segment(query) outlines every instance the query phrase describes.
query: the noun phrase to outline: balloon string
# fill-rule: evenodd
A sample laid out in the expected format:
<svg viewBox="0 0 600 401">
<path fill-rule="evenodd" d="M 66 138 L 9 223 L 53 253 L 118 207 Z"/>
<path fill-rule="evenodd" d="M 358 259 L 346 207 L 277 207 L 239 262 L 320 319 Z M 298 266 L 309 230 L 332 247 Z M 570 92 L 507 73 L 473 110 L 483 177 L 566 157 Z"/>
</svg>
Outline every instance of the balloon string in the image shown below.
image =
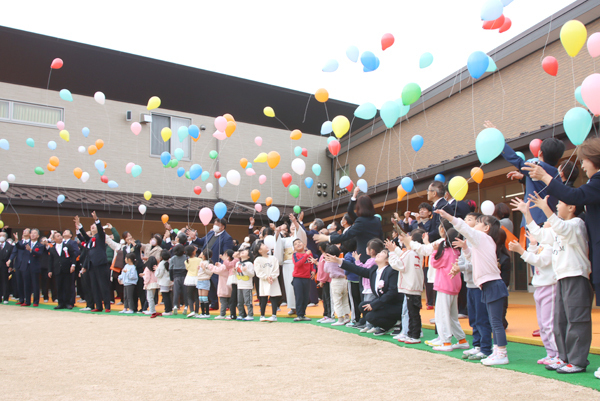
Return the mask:
<svg viewBox="0 0 600 401">
<path fill-rule="evenodd" d="M 277 116 L 273 117 L 280 122 L 286 129 L 287 130 L 291 130 L 286 126 L 288 125 L 285 125 Z"/>
<path fill-rule="evenodd" d="M 327 119 L 327 121 L 331 121 L 330 120 L 328 113 L 328 110 L 326 104 L 327 103 L 323 103 L 324 106 Z"/>
<path fill-rule="evenodd" d="M 386 129 L 384 133 L 383 141 L 380 153 L 380 156 L 378 160 L 378 164 L 376 172 L 375 186 L 377 186 L 378 182 L 378 174 L 382 157 L 386 137 L 387 133 L 388 130 Z"/>
<path fill-rule="evenodd" d="M 553 138 L 555 134 L 556 120 L 556 93 L 557 79 L 555 76 L 554 81 L 554 96 L 553 115 L 552 125 L 553 127 L 552 136 Z"/>
<path fill-rule="evenodd" d="M 18 220 L 18 224 L 20 224 L 20 217 L 18 213 L 14 207 L 11 202 L 11 198 L 7 196 L 7 200 L 8 204 L 12 209 L 16 215 Z"/>
<path fill-rule="evenodd" d="M 471 84 L 472 90 L 472 120 L 473 124 L 474 140 L 476 143 L 476 137 L 475 118 L 474 99 L 474 89 L 475 83 L 474 80 L 472 86 Z"/>
<path fill-rule="evenodd" d="M 306 104 L 304 116 L 302 122 L 303 123 L 304 123 L 306 119 L 308 107 L 311 99 L 313 95 L 311 94 L 310 94 Z"/>
<path fill-rule="evenodd" d="M 573 87 L 573 93 L 575 92 L 576 88 L 574 66 L 574 62 L 572 56 L 571 59 L 572 69 Z M 573 100 L 575 106 L 577 105 L 576 100 L 574 97 Z"/>
<path fill-rule="evenodd" d="M 50 70 L 48 78 L 46 94 L 46 106 L 48 106 L 49 105 L 48 100 L 48 96 L 50 80 L 51 78 L 52 68 L 50 68 Z"/>
<path fill-rule="evenodd" d="M 390 181 L 390 163 L 389 163 L 391 148 L 392 133 L 391 131 L 389 139 L 388 152 L 388 158 L 387 162 L 388 166 L 387 171 L 388 174 L 387 179 L 387 188 L 382 209 L 382 212 L 385 208 L 386 204 L 388 195 L 389 195 Z"/>
<path fill-rule="evenodd" d="M 542 62 L 545 54 L 545 50 L 547 46 L 549 40 L 549 36 L 551 32 L 552 23 L 553 17 L 553 15 L 550 16 L 549 29 L 547 35 L 546 41 L 544 46 L 542 54 L 540 58 L 540 62 Z"/>
</svg>

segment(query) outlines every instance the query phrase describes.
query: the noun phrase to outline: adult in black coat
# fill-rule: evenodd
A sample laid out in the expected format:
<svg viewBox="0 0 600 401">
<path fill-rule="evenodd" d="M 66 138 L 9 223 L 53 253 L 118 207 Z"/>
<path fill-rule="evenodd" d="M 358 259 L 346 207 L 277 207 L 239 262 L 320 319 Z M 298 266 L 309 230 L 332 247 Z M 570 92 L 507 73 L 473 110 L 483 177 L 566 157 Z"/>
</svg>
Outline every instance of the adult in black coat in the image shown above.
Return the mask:
<svg viewBox="0 0 600 401">
<path fill-rule="evenodd" d="M 10 257 L 12 252 L 13 246 L 7 242 L 8 237 L 6 232 L 0 232 L 0 297 L 2 301 L 6 304 L 8 304 L 10 291 L 9 284 L 9 273 Z"/>
<path fill-rule="evenodd" d="M 428 234 L 430 243 L 440 239 L 439 230 L 440 218 L 439 214 L 435 213 L 436 210 L 444 210 L 450 214 L 454 215 L 454 208 L 448 204 L 447 200 L 445 199 L 446 189 L 445 185 L 439 181 L 434 181 L 429 186 L 427 192 L 427 199 L 432 202 L 433 212 L 431 219 L 431 223 Z"/>
<path fill-rule="evenodd" d="M 30 228 L 25 228 L 22 233 L 22 238 L 20 241 L 17 233 L 13 233 L 14 239 L 14 244 L 10 258 L 10 262 L 14 271 L 13 275 L 16 275 L 17 289 L 17 294 L 12 294 L 19 299 L 18 300 L 17 304 L 20 305 L 25 303 L 25 282 L 24 275 L 29 259 L 29 253 L 24 246 L 29 243 Z"/>
<path fill-rule="evenodd" d="M 49 248 L 49 266 L 48 278 L 54 277 L 57 285 L 57 293 L 58 305 L 53 309 L 72 309 L 73 305 L 70 303 L 71 299 L 72 283 L 72 276 L 75 270 L 76 258 L 75 254 L 72 249 L 68 244 L 64 243 L 62 233 L 56 232 L 53 235 L 54 245 Z"/>
<path fill-rule="evenodd" d="M 40 259 L 43 252 L 46 252 L 45 246 L 39 241 L 39 230 L 35 228 L 30 230 L 29 237 L 29 241 L 25 242 L 18 242 L 15 247 L 25 249 L 24 260 L 27 262 L 22 265 L 22 277 L 24 284 L 24 292 L 25 294 L 23 307 L 31 305 L 32 296 L 33 294 L 33 306 L 36 307 L 39 305 L 40 291 L 40 276 L 41 270 Z"/>
</svg>

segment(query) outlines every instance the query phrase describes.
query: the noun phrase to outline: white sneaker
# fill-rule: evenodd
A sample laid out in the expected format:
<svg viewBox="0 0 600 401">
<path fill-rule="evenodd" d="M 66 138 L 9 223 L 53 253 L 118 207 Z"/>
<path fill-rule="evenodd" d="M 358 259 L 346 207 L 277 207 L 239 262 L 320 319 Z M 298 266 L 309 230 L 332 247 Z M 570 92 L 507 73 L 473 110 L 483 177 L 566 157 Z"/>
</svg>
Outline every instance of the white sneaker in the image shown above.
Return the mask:
<svg viewBox="0 0 600 401">
<path fill-rule="evenodd" d="M 3 304 L 9 304 L 9 301 L 3 301 Z"/>
<path fill-rule="evenodd" d="M 285 302 L 281 303 L 280 307 L 281 306 L 287 306 L 287 304 L 288 303 Z"/>
<path fill-rule="evenodd" d="M 344 320 L 339 320 L 336 322 L 331 324 L 331 326 L 342 326 L 346 324 Z"/>
<path fill-rule="evenodd" d="M 480 352 L 480 347 L 473 347 L 473 348 L 463 351 L 463 359 L 468 359 L 469 356 L 474 355 Z"/>
<path fill-rule="evenodd" d="M 478 353 L 471 355 L 468 356 L 468 360 L 482 360 L 487 358 L 488 356 L 481 352 L 478 352 Z M 464 356 L 463 357 L 464 359 Z"/>
<path fill-rule="evenodd" d="M 496 353 L 498 354 L 494 354 L 487 358 L 481 360 L 481 363 L 486 366 L 500 365 L 504 365 L 510 363 L 506 354 Z"/>
<path fill-rule="evenodd" d="M 313 303 L 310 303 L 306 306 L 308 307 L 312 307 L 317 306 Z"/>
<path fill-rule="evenodd" d="M 425 344 L 429 346 L 441 346 L 443 345 L 439 337 L 432 340 L 429 340 L 425 341 Z"/>
<path fill-rule="evenodd" d="M 248 316 L 243 319 L 245 321 L 254 321 L 254 317 L 252 316 Z"/>
<path fill-rule="evenodd" d="M 289 310 L 288 312 L 288 316 L 289 314 L 290 316 L 296 314 L 296 312 L 292 310 Z"/>
<path fill-rule="evenodd" d="M 263 322 L 267 320 L 267 318 L 265 316 L 261 316 L 259 320 L 261 322 Z"/>
<path fill-rule="evenodd" d="M 435 346 L 432 349 L 435 351 L 439 351 L 450 352 L 454 350 L 452 346 L 453 345 L 445 345 L 441 344 L 443 345 Z"/>
<path fill-rule="evenodd" d="M 452 348 L 455 349 L 459 349 L 468 350 L 470 346 L 468 342 L 464 342 L 466 343 L 456 343 L 452 345 Z"/>
<path fill-rule="evenodd" d="M 326 317 L 324 321 L 321 323 L 328 324 L 336 322 L 336 320 L 332 318 Z"/>
<path fill-rule="evenodd" d="M 369 329 L 365 332 L 370 333 L 375 333 L 377 331 L 377 327 L 373 327 Z"/>
<path fill-rule="evenodd" d="M 241 321 L 245 319 L 241 316 L 239 316 L 235 319 Z"/>
<path fill-rule="evenodd" d="M 173 315 L 173 312 L 165 312 L 167 313 L 162 313 L 162 316 L 169 316 Z"/>
<path fill-rule="evenodd" d="M 600 367 L 595 373 L 594 371 L 594 376 L 599 379 L 600 379 Z"/>
<path fill-rule="evenodd" d="M 142 312 L 146 315 L 152 315 L 152 312 L 148 311 L 144 311 Z"/>
<path fill-rule="evenodd" d="M 45 298 L 43 302 L 45 303 L 47 303 L 50 302 L 46 299 Z"/>
<path fill-rule="evenodd" d="M 130 310 L 129 310 L 125 312 L 123 313 L 125 314 L 134 314 L 134 312 Z"/>
<path fill-rule="evenodd" d="M 277 322 L 277 317 L 274 315 L 273 315 L 265 320 L 268 322 Z"/>
<path fill-rule="evenodd" d="M 216 320 L 226 319 L 226 316 L 219 315 L 215 317 L 215 321 Z"/>
<path fill-rule="evenodd" d="M 420 337 L 419 339 L 414 339 L 407 337 L 404 341 L 405 344 L 417 344 L 421 343 Z"/>
<path fill-rule="evenodd" d="M 126 312 L 126 310 L 122 310 L 119 312 L 118 313 L 122 314 Z"/>
<path fill-rule="evenodd" d="M 187 315 L 187 318 L 190 318 L 195 316 L 196 314 L 195 312 L 191 312 L 191 313 Z"/>
<path fill-rule="evenodd" d="M 82 311 L 91 311 L 91 308 L 87 307 L 85 307 L 78 310 Z"/>
</svg>

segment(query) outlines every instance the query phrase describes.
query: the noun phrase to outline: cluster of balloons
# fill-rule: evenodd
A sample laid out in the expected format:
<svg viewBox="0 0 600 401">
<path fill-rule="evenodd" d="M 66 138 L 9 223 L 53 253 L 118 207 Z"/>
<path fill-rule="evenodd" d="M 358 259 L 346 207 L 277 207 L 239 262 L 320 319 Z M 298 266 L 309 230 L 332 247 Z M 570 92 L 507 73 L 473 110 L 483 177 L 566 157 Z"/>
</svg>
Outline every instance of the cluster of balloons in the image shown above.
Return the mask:
<svg viewBox="0 0 600 401">
<path fill-rule="evenodd" d="M 212 135 L 219 140 L 223 140 L 230 137 L 236 131 L 237 125 L 232 115 L 230 114 L 225 114 L 222 116 L 220 116 L 215 119 L 214 123 L 216 130 Z"/>
<path fill-rule="evenodd" d="M 281 158 L 280 154 L 276 151 L 272 151 L 268 153 L 269 154 L 263 152 L 258 155 L 254 160 L 255 163 L 263 163 L 267 162 L 270 168 L 273 169 L 277 167 L 279 165 Z"/>
</svg>

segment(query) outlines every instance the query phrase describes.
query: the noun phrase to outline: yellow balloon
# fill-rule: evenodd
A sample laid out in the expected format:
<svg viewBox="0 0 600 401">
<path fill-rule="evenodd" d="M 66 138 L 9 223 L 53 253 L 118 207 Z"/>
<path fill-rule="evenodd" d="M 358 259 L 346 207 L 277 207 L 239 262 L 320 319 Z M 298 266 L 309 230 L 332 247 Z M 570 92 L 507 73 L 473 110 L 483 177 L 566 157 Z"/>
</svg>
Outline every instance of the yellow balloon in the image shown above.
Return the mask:
<svg viewBox="0 0 600 401">
<path fill-rule="evenodd" d="M 4 207 L 3 203 L 0 202 L 0 214 L 3 212 L 5 207 Z"/>
<path fill-rule="evenodd" d="M 336 137 L 339 138 L 343 137 L 348 131 L 350 127 L 350 123 L 348 119 L 344 116 L 340 115 L 335 117 L 332 121 L 332 123 L 333 131 Z"/>
<path fill-rule="evenodd" d="M 161 103 L 161 99 L 159 97 L 155 96 L 154 96 L 149 99 L 147 107 L 148 110 L 152 110 L 157 108 L 160 107 Z"/>
<path fill-rule="evenodd" d="M 281 159 L 281 157 L 279 153 L 275 151 L 270 151 L 272 152 L 269 152 L 267 161 L 270 168 L 272 169 L 276 168 L 279 163 Z"/>
<path fill-rule="evenodd" d="M 296 129 L 292 131 L 290 135 L 290 139 L 295 140 L 299 140 L 302 136 L 302 132 L 300 130 Z"/>
<path fill-rule="evenodd" d="M 3 220 L 2 222 L 0 219 L 0 228 L 1 230 L 4 226 Z"/>
<path fill-rule="evenodd" d="M 402 200 L 407 193 L 402 187 L 400 184 L 397 188 L 397 200 L 400 201 Z"/>
<path fill-rule="evenodd" d="M 152 195 L 153 194 L 149 191 L 145 191 L 144 193 L 144 197 L 147 201 L 151 199 Z"/>
<path fill-rule="evenodd" d="M 161 135 L 164 142 L 167 142 L 171 137 L 172 136 L 172 132 L 170 128 L 166 127 L 161 130 Z"/>
<path fill-rule="evenodd" d="M 275 117 L 275 113 L 272 107 L 266 106 L 263 111 L 265 115 L 265 116 L 270 117 Z"/>
<path fill-rule="evenodd" d="M 571 20 L 564 24 L 560 32 L 560 39 L 564 48 L 570 57 L 575 57 L 586 43 L 587 37 L 587 30 L 584 24 L 576 20 Z"/>
<path fill-rule="evenodd" d="M 254 159 L 254 162 L 258 163 L 262 163 L 267 162 L 268 156 L 265 152 L 261 153 Z"/>
<path fill-rule="evenodd" d="M 61 130 L 59 134 L 62 139 L 68 142 L 69 142 L 70 138 L 70 134 L 69 133 L 67 130 Z"/>
<path fill-rule="evenodd" d="M 468 183 L 466 179 L 460 176 L 456 176 L 450 180 L 448 186 L 448 190 L 451 196 L 458 201 L 463 200 L 466 195 L 468 191 Z"/>
</svg>

